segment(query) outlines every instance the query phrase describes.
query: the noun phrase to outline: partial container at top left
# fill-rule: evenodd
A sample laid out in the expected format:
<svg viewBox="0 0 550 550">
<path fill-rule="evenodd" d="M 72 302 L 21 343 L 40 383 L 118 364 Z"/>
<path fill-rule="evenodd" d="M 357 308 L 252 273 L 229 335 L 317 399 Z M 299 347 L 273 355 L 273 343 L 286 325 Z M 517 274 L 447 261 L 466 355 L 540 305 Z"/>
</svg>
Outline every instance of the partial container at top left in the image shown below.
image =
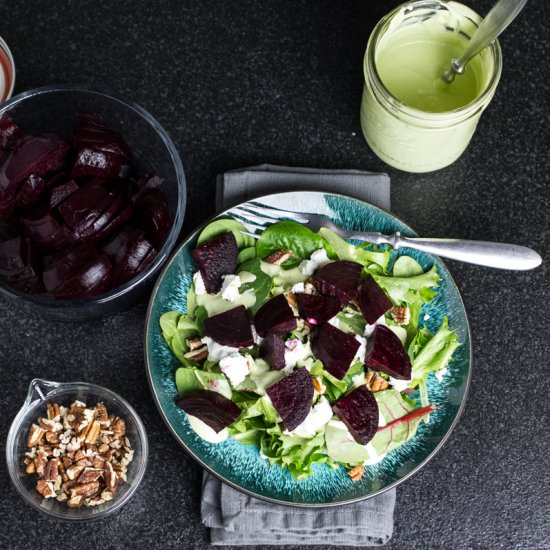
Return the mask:
<svg viewBox="0 0 550 550">
<path fill-rule="evenodd" d="M 12 96 L 15 80 L 15 66 L 12 54 L 8 46 L 1 36 L 0 39 L 0 103 L 4 102 Z"/>
</svg>

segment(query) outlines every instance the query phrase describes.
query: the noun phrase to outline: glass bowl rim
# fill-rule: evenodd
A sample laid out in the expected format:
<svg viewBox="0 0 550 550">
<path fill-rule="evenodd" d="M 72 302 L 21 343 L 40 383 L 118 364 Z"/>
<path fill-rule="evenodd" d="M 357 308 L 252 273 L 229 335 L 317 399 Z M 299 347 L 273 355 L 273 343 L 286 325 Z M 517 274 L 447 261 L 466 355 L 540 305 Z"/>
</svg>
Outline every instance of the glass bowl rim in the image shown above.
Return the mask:
<svg viewBox="0 0 550 550">
<path fill-rule="evenodd" d="M 175 215 L 168 234 L 154 261 L 144 270 L 128 281 L 107 292 L 89 298 L 70 300 L 58 300 L 36 294 L 19 291 L 0 280 L 0 293 L 12 299 L 22 299 L 36 305 L 49 307 L 58 311 L 70 309 L 91 304 L 102 304 L 111 302 L 124 295 L 143 282 L 167 260 L 172 249 L 175 245 L 183 224 L 186 207 L 186 179 L 182 161 L 174 143 L 162 125 L 146 110 L 137 104 L 119 97 L 108 91 L 98 89 L 79 84 L 56 84 L 36 88 L 22 92 L 0 105 L 0 117 L 16 105 L 30 98 L 60 92 L 68 93 L 72 92 L 95 95 L 121 105 L 139 116 L 148 123 L 160 138 L 167 150 L 175 170 L 177 180 L 178 198 Z"/>
<path fill-rule="evenodd" d="M 143 422 L 138 414 L 128 401 L 115 392 L 103 386 L 86 382 L 56 382 L 35 377 L 31 382 L 24 402 L 11 423 L 6 442 L 5 456 L 10 479 L 14 487 L 26 503 L 42 513 L 60 520 L 71 522 L 79 522 L 92 521 L 102 518 L 116 511 L 129 501 L 136 492 L 144 477 L 147 468 L 149 451 L 148 437 Z M 41 507 L 31 496 L 31 491 L 24 487 L 17 475 L 18 468 L 16 461 L 15 445 L 17 437 L 20 433 L 23 421 L 33 402 L 32 396 L 35 386 L 41 384 L 55 386 L 55 391 L 61 387 L 61 391 L 82 389 L 96 393 L 106 400 L 116 400 L 125 412 L 126 417 L 131 417 L 135 423 L 139 440 L 142 447 L 141 460 L 133 482 L 129 486 L 127 492 L 120 498 L 115 497 L 104 510 L 88 516 L 83 515 L 72 517 L 60 512 Z M 50 399 L 51 390 L 42 400 L 43 404 L 47 403 Z"/>
</svg>

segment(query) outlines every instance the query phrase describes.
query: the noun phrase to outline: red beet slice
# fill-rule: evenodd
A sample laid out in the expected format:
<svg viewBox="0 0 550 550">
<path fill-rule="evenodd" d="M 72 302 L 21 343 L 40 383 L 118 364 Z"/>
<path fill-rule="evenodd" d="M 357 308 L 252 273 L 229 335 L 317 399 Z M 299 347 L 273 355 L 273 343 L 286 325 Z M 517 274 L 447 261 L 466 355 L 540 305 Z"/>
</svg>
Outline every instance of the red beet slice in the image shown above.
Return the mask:
<svg viewBox="0 0 550 550">
<path fill-rule="evenodd" d="M 336 297 L 340 302 L 342 306 L 346 304 L 355 297 L 358 284 L 363 267 L 361 264 L 350 261 L 337 261 L 329 263 L 317 270 L 312 279 L 312 282 L 319 293 L 323 295 Z"/>
<path fill-rule="evenodd" d="M 273 334 L 269 334 L 262 341 L 259 348 L 260 356 L 263 359 L 273 368 L 277 370 L 281 370 L 285 368 L 286 364 L 285 359 L 285 344 L 282 338 Z"/>
<path fill-rule="evenodd" d="M 9 116 L 5 115 L 0 118 L 0 149 L 7 150 L 13 149 L 22 135 L 22 133 L 18 126 L 13 122 Z"/>
<path fill-rule="evenodd" d="M 319 325 L 324 323 L 336 315 L 341 310 L 341 303 L 339 299 L 331 296 L 315 295 L 299 293 L 296 296 L 300 316 L 308 323 L 312 325 Z"/>
<path fill-rule="evenodd" d="M 379 412 L 377 403 L 373 394 L 369 391 L 365 385 L 361 385 L 339 400 L 333 406 L 333 410 L 338 417 L 342 420 L 349 430 L 355 441 L 363 445 L 367 445 L 377 432 L 379 419 Z"/>
<path fill-rule="evenodd" d="M 75 181 L 73 180 L 66 183 L 56 186 L 51 191 L 49 203 L 51 207 L 56 207 L 67 198 L 80 189 Z"/>
<path fill-rule="evenodd" d="M 213 429 L 217 433 L 233 423 L 239 417 L 241 412 L 240 408 L 229 399 L 216 392 L 208 390 L 196 390 L 177 399 L 176 406 L 182 409 L 188 414 L 196 417 Z"/>
<path fill-rule="evenodd" d="M 75 275 L 64 280 L 56 289 L 52 291 L 54 296 L 61 300 L 71 300 L 90 297 L 100 294 L 108 288 L 110 281 L 112 270 L 111 262 L 104 253 L 93 250 L 91 257 L 88 257 L 83 267 L 80 265 L 78 270 Z M 63 262 L 63 257 L 58 261 Z M 46 275 L 46 269 L 43 274 Z"/>
<path fill-rule="evenodd" d="M 144 268 L 143 262 L 150 262 L 156 253 L 156 251 L 151 243 L 146 239 L 143 231 L 132 226 L 128 226 L 120 232 L 108 243 L 104 246 L 103 251 L 106 253 L 114 267 L 111 283 L 113 286 L 117 286 L 125 282 L 133 277 Z"/>
<path fill-rule="evenodd" d="M 257 333 L 264 338 L 267 334 L 283 335 L 295 329 L 297 325 L 297 321 L 292 310 L 287 301 L 284 295 L 278 295 L 261 306 L 256 313 L 254 317 L 254 323 Z"/>
<path fill-rule="evenodd" d="M 393 304 L 382 288 L 376 282 L 372 276 L 367 275 L 357 290 L 357 301 L 360 309 L 368 324 L 374 324 L 378 318 L 379 318 L 392 308 Z"/>
<path fill-rule="evenodd" d="M 205 335 L 211 338 L 216 342 L 223 345 L 234 347 L 247 347 L 253 345 L 254 341 L 250 322 L 247 315 L 246 309 L 243 305 L 232 309 L 214 316 L 207 318 L 204 323 L 204 331 Z"/>
<path fill-rule="evenodd" d="M 314 392 L 313 383 L 310 373 L 304 368 L 297 368 L 290 374 L 267 388 L 266 391 L 276 409 L 281 417 L 283 425 L 287 430 L 292 431 L 304 421 L 311 409 Z"/>
<path fill-rule="evenodd" d="M 353 335 L 348 334 L 329 324 L 323 324 L 311 339 L 311 346 L 314 356 L 322 362 L 325 369 L 332 375 L 341 380 L 347 372 L 359 348 L 360 344 Z"/>
<path fill-rule="evenodd" d="M 171 222 L 165 197 L 161 190 L 157 188 L 149 188 L 142 193 L 140 197 L 135 203 L 135 212 L 136 224 L 145 231 L 147 237 L 157 248 L 161 247 L 171 227 Z"/>
<path fill-rule="evenodd" d="M 70 175 L 75 178 L 84 177 L 100 177 L 106 181 L 110 181 L 116 178 L 120 172 L 123 165 L 127 164 L 130 154 L 129 147 L 118 133 L 108 127 L 103 119 L 97 115 L 83 113 L 79 114 L 79 122 L 75 138 L 75 146 L 77 150 L 76 159 Z"/>
<path fill-rule="evenodd" d="M 62 169 L 70 147 L 69 144 L 62 138 L 54 134 L 41 134 L 34 136 L 27 136 L 20 140 L 17 146 L 4 162 L 0 171 L 0 215 L 8 212 L 13 206 L 17 192 L 22 182 L 32 174 L 40 176 Z"/>
<path fill-rule="evenodd" d="M 32 248 L 32 244 L 29 239 L 18 237 L 6 241 L 0 242 L 0 277 L 4 278 L 8 284 L 20 290 L 29 292 L 39 292 L 42 288 L 41 283 L 36 271 L 36 256 Z"/>
<path fill-rule="evenodd" d="M 216 293 L 221 289 L 222 283 L 222 276 L 233 273 L 237 265 L 237 258 L 238 250 L 236 241 L 234 236 L 230 231 L 219 235 L 194 249 L 192 255 L 199 269 L 208 293 Z"/>
<path fill-rule="evenodd" d="M 94 221 L 116 196 L 116 192 L 105 187 L 102 180 L 96 178 L 87 183 L 61 203 L 58 210 L 67 225 L 72 229 L 82 228 Z"/>
<path fill-rule="evenodd" d="M 42 203 L 38 203 L 25 211 L 22 215 L 21 220 L 26 232 L 37 245 L 43 248 L 60 248 L 72 243 L 73 239 L 71 232 L 55 212 L 48 204 Z"/>
<path fill-rule="evenodd" d="M 402 344 L 400 340 L 390 329 L 383 325 L 376 325 L 375 329 L 368 341 L 365 360 L 365 365 L 372 370 L 383 372 L 398 380 L 411 380 L 411 364 L 409 356 Z"/>
<path fill-rule="evenodd" d="M 93 247 L 86 245 L 82 245 L 76 247 L 69 251 L 56 254 L 45 259 L 45 264 L 42 277 L 46 290 L 51 293 L 64 284 L 68 280 L 75 276 L 88 260 L 97 253 Z"/>
</svg>

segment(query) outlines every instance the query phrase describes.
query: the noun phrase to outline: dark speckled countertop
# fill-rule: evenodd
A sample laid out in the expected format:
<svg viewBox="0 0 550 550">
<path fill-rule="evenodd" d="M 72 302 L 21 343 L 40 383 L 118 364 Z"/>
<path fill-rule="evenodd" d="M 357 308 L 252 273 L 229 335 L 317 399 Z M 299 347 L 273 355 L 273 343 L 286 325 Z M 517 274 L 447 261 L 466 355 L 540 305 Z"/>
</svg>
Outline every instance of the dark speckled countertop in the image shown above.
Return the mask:
<svg viewBox="0 0 550 550">
<path fill-rule="evenodd" d="M 464 297 L 473 330 L 474 362 L 472 388 L 463 418 L 438 456 L 398 489 L 394 536 L 387 549 L 468 548 L 539 549 L 550 548 L 550 431 L 550 314 L 550 72 L 548 68 L 550 3 L 534 0 L 501 39 L 505 63 L 501 83 L 466 153 L 454 165 L 432 174 L 416 175 L 392 170 L 375 157 L 361 137 L 358 115 L 362 84 L 361 60 L 368 36 L 375 22 L 397 2 L 308 0 L 218 1 L 121 0 L 0 2 L 0 33 L 11 47 L 17 64 L 16 92 L 51 83 L 77 82 L 106 87 L 144 106 L 161 121 L 178 146 L 188 175 L 189 203 L 183 235 L 214 211 L 215 173 L 260 162 L 387 171 L 391 175 L 393 210 L 423 235 L 503 240 L 531 245 L 544 256 L 547 264 L 532 273 L 501 272 L 448 262 Z M 2 374 L 0 429 L 0 451 L 4 453 L 5 437 L 32 378 L 94 381 L 118 391 L 134 405 L 147 425 L 151 446 L 149 470 L 138 494 L 114 517 L 92 525 L 53 524 L 26 506 L 11 487 L 3 459 L 0 463 L 0 547 L 8 549 L 99 548 L 209 548 L 208 533 L 199 520 L 200 470 L 171 437 L 152 402 L 144 373 L 142 349 L 145 300 L 129 312 L 99 321 L 69 325 L 24 315 L 2 300 L 0 304 L 0 367 Z M 490 1 L 475 1 L 478 11 L 486 13 Z"/>
</svg>

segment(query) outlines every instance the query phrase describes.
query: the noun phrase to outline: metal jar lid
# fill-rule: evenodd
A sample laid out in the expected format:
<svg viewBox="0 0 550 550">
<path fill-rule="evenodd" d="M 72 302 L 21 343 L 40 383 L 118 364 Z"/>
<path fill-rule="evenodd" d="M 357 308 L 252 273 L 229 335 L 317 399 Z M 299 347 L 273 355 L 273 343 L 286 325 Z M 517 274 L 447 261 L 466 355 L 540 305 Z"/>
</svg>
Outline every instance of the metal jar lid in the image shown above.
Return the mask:
<svg viewBox="0 0 550 550">
<path fill-rule="evenodd" d="M 0 36 L 0 104 L 11 97 L 13 91 L 15 80 L 15 66 L 12 54 L 6 42 Z"/>
</svg>

